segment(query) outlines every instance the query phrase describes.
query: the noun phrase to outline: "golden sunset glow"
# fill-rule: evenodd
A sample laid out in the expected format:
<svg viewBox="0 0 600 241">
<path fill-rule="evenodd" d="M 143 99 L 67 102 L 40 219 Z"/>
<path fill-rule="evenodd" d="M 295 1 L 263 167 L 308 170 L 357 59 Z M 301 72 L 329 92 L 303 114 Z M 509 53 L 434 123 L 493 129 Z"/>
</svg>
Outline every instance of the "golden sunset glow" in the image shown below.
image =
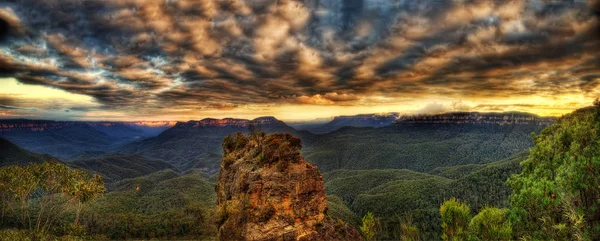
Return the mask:
<svg viewBox="0 0 600 241">
<path fill-rule="evenodd" d="M 63 6 L 40 2 L 41 15 L 16 2 L 0 6 L 0 17 L 8 26 L 7 36 L 0 43 L 0 71 L 1 75 L 0 104 L 2 117 L 52 118 L 86 120 L 186 120 L 207 118 L 252 118 L 271 115 L 284 120 L 309 120 L 340 115 L 393 112 L 404 114 L 422 114 L 459 111 L 495 112 L 520 111 L 546 116 L 559 116 L 590 104 L 600 93 L 600 54 L 599 20 L 593 6 L 584 0 L 567 3 L 548 1 L 422 1 L 397 3 L 393 1 L 349 1 L 339 5 L 332 0 L 317 4 L 311 1 L 276 1 L 267 5 L 249 0 L 226 4 L 221 1 L 183 1 L 111 1 L 102 5 L 103 11 L 93 11 L 75 3 L 68 2 Z M 62 7 L 80 13 L 68 22 L 60 21 Z M 85 20 L 78 21 L 79 16 L 88 16 Z"/>
</svg>

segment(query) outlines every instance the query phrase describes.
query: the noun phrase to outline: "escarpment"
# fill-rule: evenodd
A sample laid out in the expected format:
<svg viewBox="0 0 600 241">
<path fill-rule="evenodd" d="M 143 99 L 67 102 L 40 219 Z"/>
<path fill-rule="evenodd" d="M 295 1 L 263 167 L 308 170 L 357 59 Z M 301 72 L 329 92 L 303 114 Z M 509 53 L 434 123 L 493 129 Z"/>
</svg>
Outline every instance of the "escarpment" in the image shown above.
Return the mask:
<svg viewBox="0 0 600 241">
<path fill-rule="evenodd" d="M 318 169 L 304 160 L 300 152 L 301 146 L 301 140 L 289 134 L 280 133 L 269 135 L 262 133 L 252 133 L 248 135 L 237 133 L 224 138 L 223 145 L 224 152 L 217 186 L 218 240 L 362 240 L 361 236 L 354 228 L 339 221 L 333 221 L 326 216 L 326 199 L 323 178 Z"/>
</svg>

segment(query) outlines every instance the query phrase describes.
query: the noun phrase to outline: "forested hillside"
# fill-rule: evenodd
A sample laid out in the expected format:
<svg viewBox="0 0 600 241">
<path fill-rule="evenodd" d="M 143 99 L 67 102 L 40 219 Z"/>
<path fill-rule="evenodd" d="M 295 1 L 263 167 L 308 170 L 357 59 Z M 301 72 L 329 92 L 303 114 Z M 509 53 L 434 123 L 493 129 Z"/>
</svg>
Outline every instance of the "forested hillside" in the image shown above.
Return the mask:
<svg viewBox="0 0 600 241">
<path fill-rule="evenodd" d="M 164 161 L 181 170 L 200 169 L 211 174 L 217 172 L 222 150 L 220 144 L 224 136 L 237 132 L 247 132 L 251 122 L 258 120 L 262 121 L 258 128 L 269 133 L 286 132 L 299 137 L 302 141 L 304 148 L 302 152 L 310 162 L 315 164 L 325 172 L 340 169 L 407 169 L 424 172 L 440 167 L 470 164 L 483 164 L 504 159 L 528 148 L 532 145 L 530 134 L 541 130 L 545 126 L 534 123 L 510 123 L 506 124 L 496 123 L 398 123 L 379 128 L 361 127 L 345 127 L 327 134 L 315 135 L 306 131 L 299 131 L 274 118 L 257 118 L 256 120 L 230 119 L 211 119 L 181 123 L 155 137 L 128 144 L 120 148 L 119 153 L 135 154 Z"/>
<path fill-rule="evenodd" d="M 385 240 L 398 240 L 401 234 L 400 225 L 408 219 L 417 226 L 425 240 L 438 240 L 442 232 L 439 226 L 439 207 L 445 199 L 455 196 L 474 204 L 471 208 L 476 211 L 487 205 L 506 206 L 511 190 L 505 182 L 511 175 L 520 172 L 519 163 L 527 157 L 526 153 L 521 153 L 508 159 L 483 165 L 477 165 L 477 169 L 469 165 L 452 167 L 452 173 L 446 168 L 439 168 L 431 172 L 439 175 L 416 172 L 408 170 L 338 170 L 324 174 L 327 193 L 338 197 L 343 200 L 353 213 L 361 217 L 370 212 L 381 219 L 381 230 L 380 239 Z M 456 170 L 461 170 L 460 174 L 455 173 Z M 349 221 L 353 220 L 351 215 Z"/>
<path fill-rule="evenodd" d="M 175 169 L 174 167 L 162 161 L 147 158 L 135 155 L 126 155 L 112 154 L 91 158 L 81 159 L 77 159 L 69 163 L 71 166 L 92 171 L 103 176 L 106 183 L 111 183 L 128 178 L 132 178 L 146 175 L 167 169 Z"/>
<path fill-rule="evenodd" d="M 304 150 L 307 159 L 316 164 L 321 170 L 330 171 L 337 169 L 408 169 L 416 171 L 427 172 L 439 167 L 444 167 L 469 164 L 483 164 L 501 160 L 524 150 L 532 146 L 530 133 L 539 131 L 545 126 L 533 125 L 466 124 L 424 124 L 399 123 L 381 128 L 363 128 L 347 127 L 320 137 Z"/>
<path fill-rule="evenodd" d="M 215 184 L 207 180 L 206 176 L 197 172 L 181 175 L 168 169 L 145 176 L 121 181 L 114 184 L 114 190 L 109 193 L 88 208 L 82 215 L 83 223 L 86 227 L 87 234 L 107 237 L 109 239 L 149 239 L 153 238 L 168 239 L 176 238 L 181 239 L 211 239 L 216 232 L 214 216 L 215 196 Z"/>
<path fill-rule="evenodd" d="M 43 162 L 49 160 L 54 159 L 51 155 L 42 155 L 35 153 L 31 152 L 21 148 L 13 143 L 5 139 L 0 137 L 0 167 L 4 166 L 13 165 L 24 165 L 28 163 L 35 162 Z"/>
</svg>

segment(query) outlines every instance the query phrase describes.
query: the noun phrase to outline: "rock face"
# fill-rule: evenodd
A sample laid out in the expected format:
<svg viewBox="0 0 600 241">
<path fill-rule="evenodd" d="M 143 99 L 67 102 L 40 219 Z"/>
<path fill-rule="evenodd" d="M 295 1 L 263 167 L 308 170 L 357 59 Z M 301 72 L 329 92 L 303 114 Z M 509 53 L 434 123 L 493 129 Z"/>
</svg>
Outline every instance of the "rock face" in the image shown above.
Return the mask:
<svg viewBox="0 0 600 241">
<path fill-rule="evenodd" d="M 323 178 L 318 169 L 304 160 L 300 152 L 301 144 L 300 139 L 288 134 L 279 133 L 270 135 L 263 133 L 254 133 L 247 136 L 240 133 L 236 133 L 225 138 L 223 142 L 224 155 L 221 164 L 221 168 L 216 189 L 217 193 L 217 211 L 219 216 L 218 235 L 218 240 L 362 240 L 360 234 L 353 228 L 340 222 L 330 220 L 326 215 L 326 199 Z"/>
</svg>

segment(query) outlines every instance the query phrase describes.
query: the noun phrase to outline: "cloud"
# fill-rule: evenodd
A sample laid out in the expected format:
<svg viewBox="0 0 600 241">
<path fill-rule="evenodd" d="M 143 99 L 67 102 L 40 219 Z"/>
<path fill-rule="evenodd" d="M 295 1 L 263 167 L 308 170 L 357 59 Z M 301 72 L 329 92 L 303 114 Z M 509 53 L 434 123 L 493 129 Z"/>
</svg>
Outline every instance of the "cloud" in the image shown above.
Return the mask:
<svg viewBox="0 0 600 241">
<path fill-rule="evenodd" d="M 14 106 L 0 105 L 0 109 L 17 110 L 29 110 L 36 111 L 37 109 L 38 108 L 26 107 L 18 107 Z"/>
<path fill-rule="evenodd" d="M 439 103 L 433 102 L 435 103 L 430 103 L 426 104 L 423 108 L 419 109 L 414 112 L 416 114 L 437 114 L 447 112 L 451 111 L 450 110 L 446 105 Z"/>
<path fill-rule="evenodd" d="M 247 105 L 266 106 L 275 104 L 366 106 L 414 98 L 443 97 L 462 99 L 519 97 L 579 93 L 591 97 L 600 93 L 597 77 L 600 62 L 596 53 L 600 52 L 600 23 L 597 0 L 568 2 L 546 1 L 383 1 L 367 0 L 355 1 L 321 0 L 318 5 L 312 1 L 271 0 L 253 1 L 186 0 L 174 1 L 85 1 L 67 0 L 55 5 L 52 1 L 23 0 L 0 4 L 0 18 L 8 30 L 0 42 L 0 77 L 16 77 L 21 83 L 45 86 L 92 97 L 100 110 L 146 113 L 193 109 L 216 110 L 234 109 Z M 471 109 L 458 103 L 454 109 Z M 433 104 L 422 111 L 435 110 Z"/>
</svg>

